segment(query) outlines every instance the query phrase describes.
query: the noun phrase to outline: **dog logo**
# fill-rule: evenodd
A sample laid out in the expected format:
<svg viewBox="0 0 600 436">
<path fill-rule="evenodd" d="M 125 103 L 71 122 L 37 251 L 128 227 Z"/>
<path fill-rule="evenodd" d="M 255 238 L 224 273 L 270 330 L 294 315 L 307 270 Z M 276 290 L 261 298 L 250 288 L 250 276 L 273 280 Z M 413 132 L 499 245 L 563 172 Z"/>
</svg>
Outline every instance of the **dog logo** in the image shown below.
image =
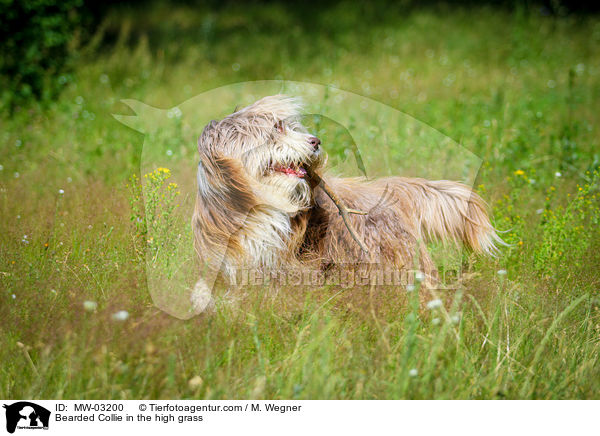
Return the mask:
<svg viewBox="0 0 600 436">
<path fill-rule="evenodd" d="M 16 429 L 41 429 L 48 430 L 49 422 L 51 412 L 43 407 L 31 402 L 21 401 L 8 405 L 2 405 L 6 410 L 6 428 L 9 433 L 14 433 Z"/>
</svg>

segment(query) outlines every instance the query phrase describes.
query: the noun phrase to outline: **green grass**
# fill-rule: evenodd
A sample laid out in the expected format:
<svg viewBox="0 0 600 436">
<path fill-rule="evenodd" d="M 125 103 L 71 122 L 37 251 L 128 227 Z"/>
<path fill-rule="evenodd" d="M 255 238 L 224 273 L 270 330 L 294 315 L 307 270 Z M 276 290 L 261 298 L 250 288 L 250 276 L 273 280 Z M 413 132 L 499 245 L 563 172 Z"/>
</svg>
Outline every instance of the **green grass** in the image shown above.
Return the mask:
<svg viewBox="0 0 600 436">
<path fill-rule="evenodd" d="M 600 398 L 600 247 L 598 182 L 594 172 L 600 162 L 598 120 L 600 109 L 600 18 L 540 16 L 535 10 L 511 12 L 484 8 L 460 9 L 359 10 L 342 3 L 314 14 L 270 4 L 209 11 L 155 5 L 143 11 L 113 9 L 93 41 L 82 48 L 79 61 L 57 102 L 23 108 L 0 121 L 2 145 L 0 181 L 0 398 L 295 398 L 330 399 L 377 398 Z M 374 293 L 359 289 L 282 289 L 277 296 L 254 289 L 242 304 L 222 307 L 216 314 L 180 321 L 154 308 L 147 288 L 144 257 L 130 203 L 129 178 L 139 172 L 143 136 L 116 121 L 110 114 L 129 112 L 119 99 L 132 98 L 166 109 L 200 93 L 228 83 L 275 78 L 329 84 L 378 100 L 423 121 L 485 160 L 475 185 L 492 207 L 497 227 L 510 230 L 504 236 L 511 244 L 497 260 L 471 256 L 464 258 L 465 281 L 459 291 L 443 293 L 444 308 L 430 310 L 420 305 L 416 293 L 386 288 Z M 194 138 L 204 126 L 198 125 L 169 140 L 179 152 L 171 163 L 196 162 Z M 125 322 L 114 321 L 112 315 L 122 309 L 131 314 Z M 98 302 L 96 311 L 84 311 L 84 300 Z"/>
</svg>

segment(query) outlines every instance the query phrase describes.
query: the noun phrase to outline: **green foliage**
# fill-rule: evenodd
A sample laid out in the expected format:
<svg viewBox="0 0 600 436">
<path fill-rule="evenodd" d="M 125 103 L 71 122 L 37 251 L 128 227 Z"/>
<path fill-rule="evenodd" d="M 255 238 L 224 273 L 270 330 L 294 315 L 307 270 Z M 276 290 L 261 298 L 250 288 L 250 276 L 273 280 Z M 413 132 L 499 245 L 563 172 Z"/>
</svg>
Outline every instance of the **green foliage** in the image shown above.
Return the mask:
<svg viewBox="0 0 600 436">
<path fill-rule="evenodd" d="M 505 182 L 508 188 L 508 192 L 498 199 L 494 205 L 493 214 L 496 220 L 496 224 L 497 228 L 503 231 L 502 237 L 505 242 L 511 246 L 507 248 L 507 253 L 518 253 L 523 243 L 523 234 L 525 226 L 525 221 L 523 215 L 522 201 L 527 195 L 531 193 L 531 184 L 535 183 L 535 179 L 529 178 L 523 170 L 515 170 L 512 175 L 505 177 Z"/>
<path fill-rule="evenodd" d="M 58 90 L 69 82 L 71 76 L 62 74 L 72 55 L 70 47 L 81 20 L 80 10 L 84 0 L 0 0 L 0 15 L 2 19 L 0 26 L 0 81 L 3 91 L 0 97 L 3 104 L 15 105 L 32 99 L 49 98 L 54 96 Z"/>
<path fill-rule="evenodd" d="M 160 260 L 165 268 L 169 268 L 169 261 L 176 251 L 180 237 L 173 229 L 180 228 L 176 224 L 176 210 L 180 205 L 176 202 L 180 194 L 177 183 L 167 183 L 172 174 L 168 168 L 159 168 L 143 176 L 143 186 L 135 174 L 130 177 L 130 194 L 131 218 L 136 230 L 136 250 L 141 260 L 146 254 L 141 246 L 147 247 L 147 254 L 154 264 Z"/>
<path fill-rule="evenodd" d="M 535 268 L 543 274 L 556 274 L 556 269 L 563 265 L 579 269 L 586 264 L 585 256 L 592 242 L 598 235 L 598 226 L 600 222 L 600 200 L 598 196 L 598 182 L 600 178 L 600 171 L 596 170 L 590 175 L 589 181 L 582 186 L 576 185 L 577 190 L 574 195 L 568 194 L 568 201 L 566 206 L 555 205 L 554 199 L 556 190 L 554 186 L 549 186 L 543 212 L 541 226 L 541 240 L 534 254 Z"/>
</svg>

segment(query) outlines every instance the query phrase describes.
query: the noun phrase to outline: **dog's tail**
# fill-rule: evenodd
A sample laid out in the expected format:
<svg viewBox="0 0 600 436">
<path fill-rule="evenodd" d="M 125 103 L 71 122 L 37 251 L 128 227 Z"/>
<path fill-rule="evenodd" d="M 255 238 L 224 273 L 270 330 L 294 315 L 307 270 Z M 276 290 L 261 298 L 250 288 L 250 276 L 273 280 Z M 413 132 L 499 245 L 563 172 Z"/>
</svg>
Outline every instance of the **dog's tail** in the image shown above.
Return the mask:
<svg viewBox="0 0 600 436">
<path fill-rule="evenodd" d="M 417 210 L 424 235 L 428 240 L 435 238 L 443 240 L 450 240 L 456 243 L 461 241 L 476 252 L 496 256 L 499 252 L 498 245 L 507 245 L 498 235 L 490 220 L 486 209 L 486 205 L 482 198 L 468 187 L 456 182 L 441 180 L 415 184 L 413 188 L 420 192 L 415 196 L 419 206 Z"/>
</svg>

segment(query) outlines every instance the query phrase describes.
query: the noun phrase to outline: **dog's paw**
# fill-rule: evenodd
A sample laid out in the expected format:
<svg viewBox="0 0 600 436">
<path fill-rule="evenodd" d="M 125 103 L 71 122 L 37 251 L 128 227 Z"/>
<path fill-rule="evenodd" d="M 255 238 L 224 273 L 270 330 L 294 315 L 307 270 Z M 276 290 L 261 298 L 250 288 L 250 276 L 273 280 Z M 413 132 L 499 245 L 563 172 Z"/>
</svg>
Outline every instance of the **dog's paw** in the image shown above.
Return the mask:
<svg viewBox="0 0 600 436">
<path fill-rule="evenodd" d="M 208 311 L 214 310 L 215 305 L 211 294 L 211 290 L 201 278 L 196 283 L 191 293 L 190 297 L 191 311 L 196 315 Z"/>
</svg>

